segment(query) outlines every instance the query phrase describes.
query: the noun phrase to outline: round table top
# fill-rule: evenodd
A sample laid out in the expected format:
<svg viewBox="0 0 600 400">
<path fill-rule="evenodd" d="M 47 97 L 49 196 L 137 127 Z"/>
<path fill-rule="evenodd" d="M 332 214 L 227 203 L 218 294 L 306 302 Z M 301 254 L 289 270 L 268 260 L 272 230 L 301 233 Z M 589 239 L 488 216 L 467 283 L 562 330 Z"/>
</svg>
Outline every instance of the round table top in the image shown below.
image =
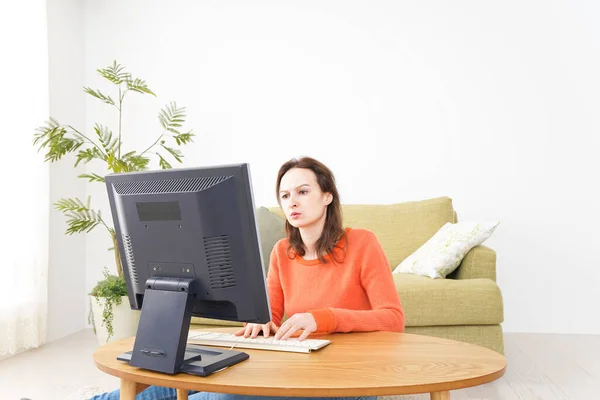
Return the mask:
<svg viewBox="0 0 600 400">
<path fill-rule="evenodd" d="M 412 334 L 388 332 L 371 332 L 367 333 L 338 333 L 314 338 L 325 338 L 331 340 L 331 345 L 309 354 L 236 348 L 249 354 L 249 359 L 207 377 L 194 376 L 182 373 L 175 375 L 154 372 L 134 367 L 116 359 L 119 354 L 133 349 L 134 338 L 123 339 L 98 348 L 93 355 L 96 366 L 105 373 L 138 383 L 182 389 L 224 393 L 269 396 L 331 397 L 336 396 L 377 396 L 440 392 L 475 386 L 496 380 L 503 375 L 507 364 L 505 357 L 490 349 L 462 342 L 434 337 Z M 234 332 L 240 328 L 215 328 L 208 331 Z"/>
</svg>

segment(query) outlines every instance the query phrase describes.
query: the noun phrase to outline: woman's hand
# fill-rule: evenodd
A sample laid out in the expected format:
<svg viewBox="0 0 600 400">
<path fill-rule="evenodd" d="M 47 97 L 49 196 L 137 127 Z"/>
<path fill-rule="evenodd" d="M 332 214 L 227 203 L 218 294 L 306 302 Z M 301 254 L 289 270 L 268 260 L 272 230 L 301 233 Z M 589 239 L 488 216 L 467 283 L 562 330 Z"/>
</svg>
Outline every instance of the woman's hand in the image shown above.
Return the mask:
<svg viewBox="0 0 600 400">
<path fill-rule="evenodd" d="M 238 336 L 243 335 L 245 338 L 250 337 L 255 339 L 262 330 L 264 337 L 268 337 L 272 331 L 274 335 L 279 329 L 273 322 L 269 322 L 266 324 L 262 324 L 248 323 L 242 328 L 233 335 Z"/>
<path fill-rule="evenodd" d="M 302 329 L 304 330 L 298 339 L 299 341 L 306 339 L 310 333 L 317 331 L 317 324 L 312 314 L 310 313 L 298 313 L 300 314 L 295 314 L 282 324 L 275 335 L 275 340 L 285 340 L 292 336 L 293 334 Z"/>
</svg>

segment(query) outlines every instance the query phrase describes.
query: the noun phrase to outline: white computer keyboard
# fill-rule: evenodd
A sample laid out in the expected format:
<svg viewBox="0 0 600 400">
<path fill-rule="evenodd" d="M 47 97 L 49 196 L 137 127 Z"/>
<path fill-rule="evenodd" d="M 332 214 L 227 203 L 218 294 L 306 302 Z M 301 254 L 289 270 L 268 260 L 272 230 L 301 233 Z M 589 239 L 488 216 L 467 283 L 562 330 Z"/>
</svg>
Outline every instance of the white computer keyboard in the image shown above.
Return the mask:
<svg viewBox="0 0 600 400">
<path fill-rule="evenodd" d="M 330 344 L 330 340 L 316 339 L 307 339 L 300 341 L 294 338 L 283 340 L 275 340 L 273 336 L 266 338 L 260 336 L 253 338 L 245 338 L 242 336 L 236 336 L 232 334 L 224 333 L 200 331 L 190 331 L 188 335 L 188 342 L 192 344 L 236 348 L 242 348 L 268 350 L 291 352 L 310 353 L 312 351 L 318 350 Z"/>
</svg>

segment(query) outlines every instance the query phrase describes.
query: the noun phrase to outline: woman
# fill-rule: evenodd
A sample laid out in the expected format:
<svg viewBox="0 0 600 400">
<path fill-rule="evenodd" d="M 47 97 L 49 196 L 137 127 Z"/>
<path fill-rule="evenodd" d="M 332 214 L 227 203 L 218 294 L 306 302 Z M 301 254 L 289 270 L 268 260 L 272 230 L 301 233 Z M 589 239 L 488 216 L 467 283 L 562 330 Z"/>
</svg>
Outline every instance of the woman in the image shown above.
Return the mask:
<svg viewBox="0 0 600 400">
<path fill-rule="evenodd" d="M 301 341 L 313 333 L 384 331 L 404 332 L 404 316 L 400 300 L 395 288 L 390 268 L 384 252 L 375 235 L 368 230 L 343 228 L 342 224 L 340 199 L 332 172 L 325 165 L 312 158 L 305 157 L 298 159 L 293 159 L 280 166 L 276 184 L 276 192 L 279 204 L 286 216 L 286 238 L 279 241 L 271 253 L 267 284 L 273 321 L 266 324 L 247 324 L 235 334 L 253 338 L 262 333 L 265 337 L 274 334 L 275 339 L 285 340 L 298 334 Z M 176 399 L 176 390 L 152 386 L 136 395 L 136 400 L 165 400 Z M 256 397 L 191 391 L 188 400 L 242 400 Z M 94 397 L 92 400 L 111 400 L 119 398 L 119 390 Z M 290 317 L 282 323 L 284 313 Z"/>
</svg>

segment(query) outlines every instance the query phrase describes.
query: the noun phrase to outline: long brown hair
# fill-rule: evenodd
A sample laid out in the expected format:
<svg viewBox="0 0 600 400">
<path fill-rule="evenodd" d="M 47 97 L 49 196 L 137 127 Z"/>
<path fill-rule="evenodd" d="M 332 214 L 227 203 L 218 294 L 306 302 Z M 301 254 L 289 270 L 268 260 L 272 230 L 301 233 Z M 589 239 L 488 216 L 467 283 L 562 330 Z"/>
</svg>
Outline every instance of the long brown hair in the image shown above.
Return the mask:
<svg viewBox="0 0 600 400">
<path fill-rule="evenodd" d="M 316 176 L 318 184 L 322 192 L 331 194 L 333 199 L 327 207 L 324 227 L 320 237 L 315 244 L 318 257 L 322 263 L 327 263 L 323 255 L 330 254 L 334 260 L 340 262 L 336 258 L 334 250 L 341 238 L 345 236 L 345 232 L 342 225 L 342 217 L 340 196 L 337 189 L 334 176 L 330 169 L 322 163 L 310 157 L 302 157 L 299 159 L 293 158 L 282 165 L 278 173 L 276 188 L 276 194 L 278 202 L 281 206 L 279 194 L 281 179 L 291 168 L 304 168 L 313 171 Z M 299 229 L 291 225 L 286 218 L 285 227 L 288 241 L 290 245 L 288 249 L 288 256 L 293 251 L 301 256 L 305 256 L 305 250 Z M 344 241 L 344 251 L 347 246 L 347 241 Z"/>
</svg>

